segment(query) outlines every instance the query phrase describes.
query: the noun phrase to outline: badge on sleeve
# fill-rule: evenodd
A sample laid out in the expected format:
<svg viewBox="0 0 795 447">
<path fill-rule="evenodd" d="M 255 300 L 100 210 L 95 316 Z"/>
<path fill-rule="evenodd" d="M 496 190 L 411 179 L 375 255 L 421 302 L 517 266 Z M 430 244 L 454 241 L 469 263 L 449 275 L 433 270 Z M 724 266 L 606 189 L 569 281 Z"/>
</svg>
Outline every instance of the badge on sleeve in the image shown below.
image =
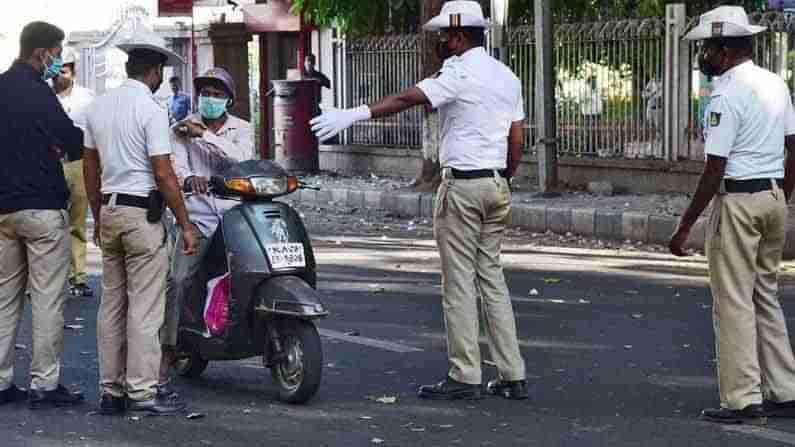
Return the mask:
<svg viewBox="0 0 795 447">
<path fill-rule="evenodd" d="M 721 113 L 711 112 L 710 115 L 709 123 L 710 127 L 716 127 L 720 125 L 721 117 Z"/>
</svg>

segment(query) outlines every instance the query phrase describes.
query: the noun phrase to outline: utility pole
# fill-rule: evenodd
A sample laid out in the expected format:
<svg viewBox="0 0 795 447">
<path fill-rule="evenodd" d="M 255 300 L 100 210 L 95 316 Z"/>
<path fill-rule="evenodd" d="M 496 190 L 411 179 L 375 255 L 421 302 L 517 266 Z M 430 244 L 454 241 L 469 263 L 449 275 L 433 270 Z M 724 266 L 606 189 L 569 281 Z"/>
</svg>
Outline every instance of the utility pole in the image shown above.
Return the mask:
<svg viewBox="0 0 795 447">
<path fill-rule="evenodd" d="M 536 99 L 535 110 L 537 137 L 536 143 L 538 164 L 538 176 L 540 192 L 545 193 L 551 192 L 556 188 L 558 181 L 557 141 L 555 123 L 555 106 L 554 71 L 552 54 L 553 48 L 553 23 L 551 5 L 550 0 L 535 0 L 535 17 L 536 81 L 535 90 L 542 93 L 533 95 Z"/>
</svg>

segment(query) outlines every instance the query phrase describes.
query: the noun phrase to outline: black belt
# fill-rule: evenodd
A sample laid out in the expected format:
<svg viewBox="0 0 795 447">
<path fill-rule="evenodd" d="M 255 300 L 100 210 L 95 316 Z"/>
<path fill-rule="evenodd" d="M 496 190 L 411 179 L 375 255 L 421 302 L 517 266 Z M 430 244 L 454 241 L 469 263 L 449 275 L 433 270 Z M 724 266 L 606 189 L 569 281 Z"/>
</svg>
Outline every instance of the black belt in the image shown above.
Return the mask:
<svg viewBox="0 0 795 447">
<path fill-rule="evenodd" d="M 451 175 L 456 179 L 474 179 L 494 177 L 494 170 L 489 169 L 473 170 L 459 170 L 454 168 L 450 168 Z M 506 170 L 499 170 L 499 175 L 505 178 L 506 176 Z"/>
<path fill-rule="evenodd" d="M 139 208 L 148 209 L 149 205 L 148 197 L 143 197 L 125 194 L 116 194 L 116 205 L 121 206 L 135 207 Z M 102 197 L 102 204 L 106 205 L 110 203 L 111 198 L 112 194 L 104 194 Z"/>
<path fill-rule="evenodd" d="M 725 188 L 727 193 L 755 193 L 772 189 L 771 178 L 762 178 L 760 179 L 739 180 L 725 179 Z M 779 187 L 783 188 L 784 183 L 783 179 L 775 179 L 775 180 Z"/>
</svg>

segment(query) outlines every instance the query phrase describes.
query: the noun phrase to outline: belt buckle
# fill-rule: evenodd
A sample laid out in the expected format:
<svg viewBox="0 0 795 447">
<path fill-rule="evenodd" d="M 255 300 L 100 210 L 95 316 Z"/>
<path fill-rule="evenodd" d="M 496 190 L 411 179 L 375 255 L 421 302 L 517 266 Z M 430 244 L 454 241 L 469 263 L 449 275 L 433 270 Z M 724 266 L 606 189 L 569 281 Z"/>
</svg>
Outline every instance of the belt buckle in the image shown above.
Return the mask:
<svg viewBox="0 0 795 447">
<path fill-rule="evenodd" d="M 452 169 L 448 167 L 442 168 L 441 175 L 442 180 L 448 180 L 454 178 L 452 174 Z"/>
<path fill-rule="evenodd" d="M 111 208 L 115 208 L 117 203 L 118 194 L 116 193 L 111 193 L 108 205 Z"/>
</svg>

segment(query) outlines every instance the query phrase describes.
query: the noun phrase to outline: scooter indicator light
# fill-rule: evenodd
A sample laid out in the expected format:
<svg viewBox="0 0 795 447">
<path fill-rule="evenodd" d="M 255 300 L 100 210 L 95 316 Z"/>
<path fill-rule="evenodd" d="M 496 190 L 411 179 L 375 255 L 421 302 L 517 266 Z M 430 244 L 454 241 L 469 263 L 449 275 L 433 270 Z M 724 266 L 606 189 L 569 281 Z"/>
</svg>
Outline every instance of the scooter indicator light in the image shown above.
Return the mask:
<svg viewBox="0 0 795 447">
<path fill-rule="evenodd" d="M 225 182 L 225 186 L 230 190 L 240 193 L 245 194 L 255 194 L 256 192 L 252 183 L 248 178 L 231 178 Z"/>
</svg>

